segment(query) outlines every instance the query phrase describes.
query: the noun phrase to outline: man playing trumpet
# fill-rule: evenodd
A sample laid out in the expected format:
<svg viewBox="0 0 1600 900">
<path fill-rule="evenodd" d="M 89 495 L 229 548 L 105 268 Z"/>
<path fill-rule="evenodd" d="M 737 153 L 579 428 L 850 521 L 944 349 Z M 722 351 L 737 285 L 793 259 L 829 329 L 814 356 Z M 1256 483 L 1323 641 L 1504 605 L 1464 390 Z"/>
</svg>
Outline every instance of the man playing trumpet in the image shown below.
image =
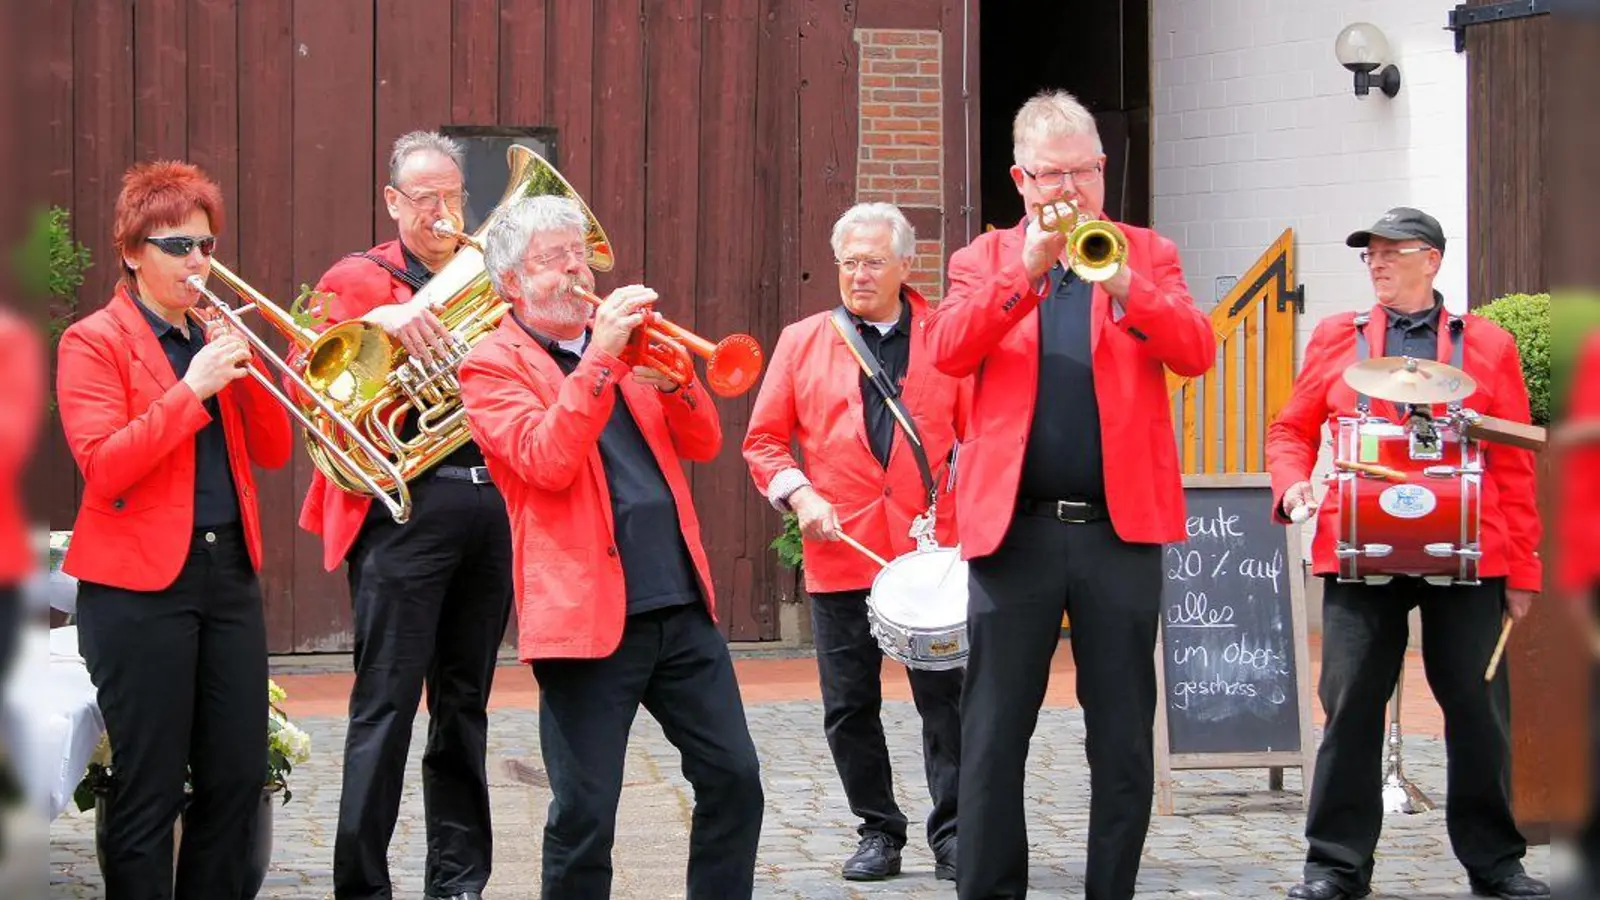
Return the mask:
<svg viewBox="0 0 1600 900">
<path fill-rule="evenodd" d="M 839 540 L 842 529 L 880 556 L 891 558 L 914 549 L 911 526 L 930 500 L 911 449 L 878 390 L 857 365 L 845 340 L 831 327 L 832 309 L 786 327 L 776 345 L 772 365 L 753 407 L 743 452 L 757 486 L 779 510 L 796 514 L 804 537 L 806 589 L 810 596 L 826 736 L 852 812 L 861 820 L 859 849 L 842 866 L 846 880 L 876 880 L 899 874 L 908 821 L 895 800 L 893 777 L 880 714 L 882 651 L 870 632 L 866 601 L 879 566 Z M 835 224 L 831 240 L 838 263 L 841 300 L 851 322 L 906 405 L 924 441 L 935 484 L 943 484 L 937 531 L 945 545 L 954 545 L 954 497 L 949 494 L 945 466 L 970 404 L 970 379 L 959 380 L 933 370 L 924 334 L 928 302 L 907 284 L 916 236 L 901 210 L 882 202 L 852 206 Z M 962 670 L 909 670 L 908 677 L 922 722 L 925 768 L 933 809 L 926 823 L 937 878 L 954 880 Z M 791 439 L 798 439 L 804 468 L 791 452 Z"/>
<path fill-rule="evenodd" d="M 621 358 L 634 331 L 645 324 L 655 292 L 637 284 L 615 290 L 591 312 L 593 281 L 585 238 L 589 217 L 579 201 L 540 195 L 511 205 L 485 239 L 485 261 L 495 288 L 513 307 L 496 331 L 478 343 L 460 368 L 460 383 L 470 426 L 505 497 L 512 525 L 521 660 L 530 663 L 540 690 L 540 743 L 553 794 L 544 835 L 541 896 L 566 900 L 609 897 L 615 824 L 629 732 L 641 704 L 683 755 L 683 773 L 696 791 L 687 880 L 689 898 L 750 897 L 763 808 L 760 772 L 726 643 L 716 626 L 710 570 L 681 460 L 710 461 L 723 441 L 716 409 L 696 379 L 682 385 L 647 367 L 629 369 Z"/>
</svg>

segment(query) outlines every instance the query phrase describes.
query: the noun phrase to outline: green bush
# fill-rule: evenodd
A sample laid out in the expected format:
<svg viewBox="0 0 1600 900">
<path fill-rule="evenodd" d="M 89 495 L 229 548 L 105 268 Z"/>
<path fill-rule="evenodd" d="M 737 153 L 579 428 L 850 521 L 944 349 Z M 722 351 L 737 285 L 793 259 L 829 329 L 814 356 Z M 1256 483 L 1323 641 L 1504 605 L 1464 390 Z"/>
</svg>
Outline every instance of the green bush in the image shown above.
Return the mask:
<svg viewBox="0 0 1600 900">
<path fill-rule="evenodd" d="M 1472 311 L 1506 328 L 1516 342 L 1529 395 L 1532 422 L 1537 425 L 1548 425 L 1551 417 L 1551 321 L 1550 298 L 1548 294 L 1510 294 Z"/>
<path fill-rule="evenodd" d="M 785 566 L 791 568 L 800 568 L 803 562 L 803 544 L 796 517 L 787 513 L 784 517 L 784 531 L 769 544 L 770 548 L 776 551 L 780 562 Z"/>
<path fill-rule="evenodd" d="M 1586 339 L 1600 329 L 1600 293 L 1559 293 L 1552 298 L 1552 330 L 1550 352 L 1552 384 L 1552 418 L 1558 421 L 1566 415 L 1567 401 L 1577 361 Z"/>
</svg>

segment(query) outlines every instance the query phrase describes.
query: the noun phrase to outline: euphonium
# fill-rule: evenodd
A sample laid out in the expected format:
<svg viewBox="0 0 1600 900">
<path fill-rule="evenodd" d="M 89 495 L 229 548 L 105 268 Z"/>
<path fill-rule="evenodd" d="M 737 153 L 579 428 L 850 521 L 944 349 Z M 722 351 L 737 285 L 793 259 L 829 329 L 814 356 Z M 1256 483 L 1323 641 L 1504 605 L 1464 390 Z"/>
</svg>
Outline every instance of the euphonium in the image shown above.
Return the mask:
<svg viewBox="0 0 1600 900">
<path fill-rule="evenodd" d="M 1080 279 L 1089 282 L 1104 281 L 1114 276 L 1125 260 L 1127 252 L 1127 240 L 1122 231 L 1111 221 L 1089 217 L 1066 199 L 1050 204 L 1034 204 L 1035 215 L 1041 217 L 1041 226 L 1060 232 L 1067 237 L 1069 266 Z M 1055 218 L 1053 226 L 1043 226 L 1043 206 L 1052 207 Z"/>
<path fill-rule="evenodd" d="M 456 371 L 471 347 L 494 330 L 509 307 L 494 292 L 482 258 L 480 239 L 514 201 L 547 193 L 576 194 L 547 162 L 526 147 L 512 144 L 507 153 L 510 176 L 501 200 L 472 237 L 461 235 L 442 221 L 434 227 L 462 236 L 464 246 L 412 299 L 433 309 L 452 336 L 447 350 L 428 363 L 411 357 L 378 326 L 358 320 L 340 323 L 318 334 L 307 327 L 304 316 L 279 307 L 215 263 L 212 271 L 246 300 L 252 308 L 288 338 L 293 350 L 289 364 L 273 357 L 302 396 L 292 403 L 279 395 L 308 432 L 303 436 L 311 461 L 332 483 L 347 491 L 370 494 L 385 503 L 396 522 L 405 522 L 412 508 L 407 483 L 434 466 L 470 439 Z M 613 260 L 606 237 L 585 207 L 591 226 L 588 236 L 593 267 L 609 269 Z M 259 350 L 264 346 L 234 315 L 228 318 Z"/>
</svg>

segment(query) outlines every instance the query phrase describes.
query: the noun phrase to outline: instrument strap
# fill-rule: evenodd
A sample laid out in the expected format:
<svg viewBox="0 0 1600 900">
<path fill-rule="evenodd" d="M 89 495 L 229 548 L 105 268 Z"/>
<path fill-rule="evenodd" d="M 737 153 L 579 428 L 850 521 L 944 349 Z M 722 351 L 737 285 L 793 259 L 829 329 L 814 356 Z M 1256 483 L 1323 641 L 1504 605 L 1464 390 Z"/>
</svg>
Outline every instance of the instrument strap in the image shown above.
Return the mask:
<svg viewBox="0 0 1600 900">
<path fill-rule="evenodd" d="M 1463 372 L 1465 324 L 1462 315 L 1450 314 L 1447 327 L 1448 327 L 1452 343 L 1451 366 Z M 1462 408 L 1462 400 L 1457 400 L 1449 403 L 1447 408 L 1452 416 L 1458 414 Z"/>
<path fill-rule="evenodd" d="M 936 502 L 937 492 L 921 436 L 909 411 L 900 399 L 898 390 L 889 380 L 876 357 L 867 347 L 849 314 L 842 305 L 833 310 L 831 323 L 845 341 L 870 381 L 877 390 L 906 435 L 918 466 L 931 508 Z"/>
<path fill-rule="evenodd" d="M 1365 362 L 1369 357 L 1370 353 L 1368 342 L 1365 333 L 1365 328 L 1370 320 L 1370 313 L 1362 312 L 1356 315 L 1353 321 L 1356 336 L 1357 354 L 1356 363 Z M 1363 393 L 1357 390 L 1357 398 L 1356 407 L 1359 414 L 1364 417 L 1370 413 L 1370 399 Z"/>
<path fill-rule="evenodd" d="M 360 257 L 375 263 L 386 270 L 397 280 L 410 287 L 414 293 L 419 292 L 426 283 L 418 279 L 405 270 L 398 267 L 379 256 L 370 252 L 347 253 L 347 257 Z"/>
</svg>

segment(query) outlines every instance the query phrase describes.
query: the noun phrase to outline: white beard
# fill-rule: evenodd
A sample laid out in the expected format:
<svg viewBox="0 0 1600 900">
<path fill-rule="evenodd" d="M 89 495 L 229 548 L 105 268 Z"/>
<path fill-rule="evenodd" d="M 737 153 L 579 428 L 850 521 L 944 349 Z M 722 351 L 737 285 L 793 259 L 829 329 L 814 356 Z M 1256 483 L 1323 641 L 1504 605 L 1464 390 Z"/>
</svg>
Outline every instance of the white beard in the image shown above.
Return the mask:
<svg viewBox="0 0 1600 900">
<path fill-rule="evenodd" d="M 568 291 L 564 291 L 538 299 L 530 299 L 524 302 L 521 312 L 524 319 L 536 328 L 565 331 L 584 326 L 589 320 L 590 313 L 589 304 Z"/>
</svg>

